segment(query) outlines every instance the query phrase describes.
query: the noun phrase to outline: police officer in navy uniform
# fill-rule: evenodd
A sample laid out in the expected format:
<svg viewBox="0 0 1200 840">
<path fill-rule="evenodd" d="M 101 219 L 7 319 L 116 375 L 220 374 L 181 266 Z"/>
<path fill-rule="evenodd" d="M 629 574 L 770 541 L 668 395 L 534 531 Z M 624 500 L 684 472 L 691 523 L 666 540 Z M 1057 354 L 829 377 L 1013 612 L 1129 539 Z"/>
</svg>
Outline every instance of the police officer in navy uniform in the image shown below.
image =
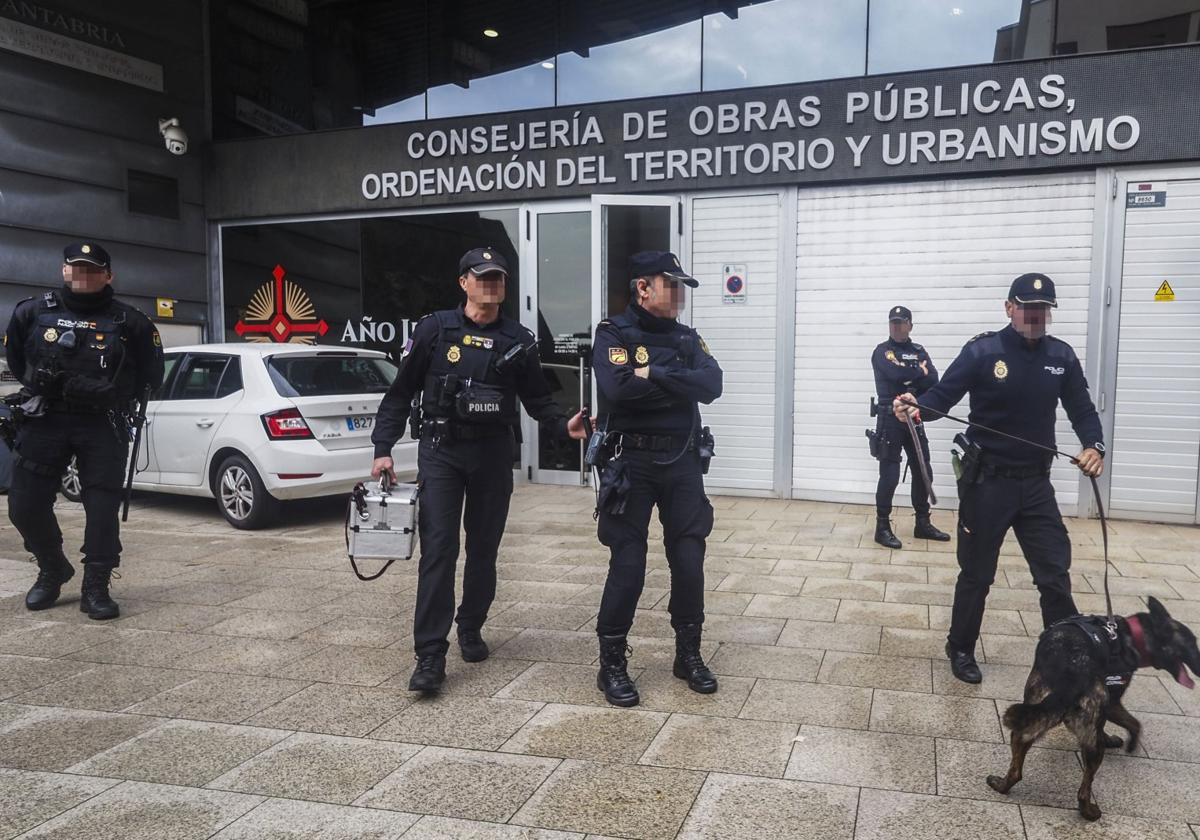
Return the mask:
<svg viewBox="0 0 1200 840">
<path fill-rule="evenodd" d="M 552 397 L 539 363 L 534 336 L 517 322 L 500 314 L 509 270 L 505 258 L 493 248 L 475 248 L 460 259 L 458 283 L 467 296 L 463 306 L 426 315 L 416 325 L 404 351 L 398 375 L 381 404 L 372 438 L 376 450 L 372 476 L 396 478 L 390 452 L 408 424 L 414 395 L 418 395 L 416 436 L 420 436 L 418 455 L 420 561 L 414 620 L 414 639 L 417 664 L 409 683 L 410 691 L 436 692 L 444 681 L 447 638 L 453 620 L 458 623 L 458 641 L 464 661 L 480 662 L 490 654 L 480 632 L 495 596 L 497 552 L 506 522 L 513 485 L 514 433 L 520 421 L 518 400 L 541 425 L 543 433 L 582 440 L 587 436 L 582 414 L 567 420 Z M 462 600 L 455 617 L 454 588 L 461 521 L 465 527 L 466 545 Z"/>
<path fill-rule="evenodd" d="M 83 552 L 84 573 L 80 609 L 94 620 L 117 618 L 120 609 L 109 594 L 111 571 L 120 564 L 119 511 L 129 448 L 132 405 L 148 390 L 160 387 L 164 371 L 161 341 L 153 323 L 136 309 L 114 298 L 110 255 L 97 243 L 78 243 L 64 249 L 63 288 L 21 302 L 14 310 L 5 338 L 8 364 L 30 397 L 22 407 L 23 417 L 16 441 L 8 515 L 39 564 L 39 576 L 25 599 L 28 610 L 44 610 L 54 605 L 74 571 L 63 550 L 63 538 L 53 508 L 63 473 L 74 455 L 77 461 L 86 518 Z"/>
<path fill-rule="evenodd" d="M 601 400 L 600 431 L 606 435 L 612 455 L 602 473 L 601 490 L 618 482 L 624 490 L 616 504 L 601 502 L 598 515 L 598 537 L 610 550 L 610 565 L 597 620 L 601 664 L 596 682 L 610 704 L 636 706 L 640 697 L 627 672 L 627 640 L 645 578 L 649 518 L 657 504 L 671 577 L 669 611 L 677 642 L 673 673 L 697 693 L 715 693 L 718 682 L 701 658 L 701 630 L 704 619 L 704 543 L 713 526 L 713 509 L 705 494 L 702 475 L 711 452 L 711 440 L 701 425 L 698 403 L 710 404 L 722 394 L 723 372 L 697 332 L 675 320 L 685 304 L 683 286 L 698 286 L 669 251 L 638 252 L 631 259 L 631 300 L 625 312 L 600 322 L 595 333 L 593 364 Z"/>
<path fill-rule="evenodd" d="M 910 340 L 912 313 L 906 306 L 896 306 L 889 310 L 889 339 L 876 346 L 871 359 L 878 403 L 885 408 L 880 412 L 876 432 L 875 450 L 879 461 L 879 478 L 876 495 L 877 520 L 874 541 L 888 548 L 899 549 L 903 545 L 892 530 L 890 520 L 894 494 L 900 479 L 901 451 L 907 456 L 912 483 L 911 498 L 915 515 L 914 537 L 947 542 L 951 536 L 932 525 L 928 490 L 921 473 L 914 465 L 917 458 L 924 460 L 928 474 L 932 475 L 928 442 L 922 425 L 917 426 L 921 450 L 917 451 L 908 428 L 890 412 L 891 403 L 898 394 L 906 392 L 918 397 L 938 382 L 938 373 L 925 349 Z"/>
<path fill-rule="evenodd" d="M 1049 476 L 1052 456 L 1018 441 L 971 426 L 965 445 L 968 450 L 959 482 L 958 575 L 946 650 L 955 678 L 975 684 L 983 678 L 974 656 L 989 588 L 994 579 L 1000 548 L 1010 527 L 1014 530 L 1039 592 L 1043 623 L 1046 627 L 1078 612 L 1072 597 L 1070 576 L 1071 544 L 1059 510 Z M 1046 334 L 1056 302 L 1054 282 L 1044 274 L 1028 273 L 1014 279 L 1004 308 L 1012 323 L 998 332 L 985 332 L 968 342 L 937 385 L 919 397 L 925 420 L 934 421 L 970 393 L 969 420 L 1052 448 L 1056 446 L 1054 430 L 1057 406 L 1060 401 L 1083 448 L 1073 461 L 1088 476 L 1101 475 L 1105 450 L 1101 425 L 1080 363 L 1069 344 Z M 896 416 L 919 415 L 914 396 L 903 394 L 893 403 Z"/>
</svg>

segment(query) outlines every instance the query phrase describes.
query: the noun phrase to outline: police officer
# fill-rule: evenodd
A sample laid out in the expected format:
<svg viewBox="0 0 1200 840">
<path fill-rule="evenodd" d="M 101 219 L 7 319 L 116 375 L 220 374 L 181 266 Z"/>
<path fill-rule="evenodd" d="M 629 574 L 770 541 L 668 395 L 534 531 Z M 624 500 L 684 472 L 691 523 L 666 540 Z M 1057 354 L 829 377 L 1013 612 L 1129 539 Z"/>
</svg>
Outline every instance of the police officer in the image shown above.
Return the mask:
<svg viewBox="0 0 1200 840">
<path fill-rule="evenodd" d="M 372 476 L 396 478 L 390 453 L 410 418 L 410 402 L 415 413 L 413 437 L 419 437 L 418 459 L 420 556 L 414 622 L 414 639 L 417 664 L 409 683 L 409 691 L 437 692 L 444 681 L 448 634 L 453 620 L 458 622 L 458 643 L 465 662 L 480 662 L 490 654 L 480 632 L 495 596 L 497 553 L 508 513 L 513 484 L 512 473 L 514 432 L 520 420 L 518 398 L 547 434 L 583 440 L 587 436 L 580 413 L 568 422 L 553 400 L 540 366 L 533 335 L 517 322 L 500 314 L 509 270 L 505 258 L 493 248 L 475 248 L 460 259 L 458 282 L 467 297 L 464 305 L 425 316 L 416 325 L 404 351 L 398 375 L 381 404 L 372 438 L 376 450 Z M 465 523 L 466 547 L 462 600 L 455 617 L 454 586 L 458 554 L 460 521 Z"/>
<path fill-rule="evenodd" d="M 599 428 L 609 443 L 611 456 L 601 473 L 598 537 L 610 550 L 610 565 L 597 620 L 600 654 L 598 685 L 609 703 L 620 706 L 635 706 L 640 698 L 627 672 L 627 638 L 645 579 L 648 529 L 652 507 L 658 506 L 671 578 L 669 611 L 677 639 L 673 673 L 697 693 L 715 693 L 718 682 L 701 658 L 701 630 L 704 619 L 703 568 L 705 541 L 713 526 L 713 509 L 705 494 L 702 477 L 712 452 L 712 440 L 700 425 L 699 403 L 710 404 L 722 394 L 723 372 L 696 331 L 675 320 L 684 305 L 683 286 L 695 288 L 699 283 L 682 269 L 675 254 L 647 250 L 631 257 L 631 302 L 624 313 L 600 322 L 596 331 L 592 361 L 604 415 Z"/>
<path fill-rule="evenodd" d="M 911 497 L 916 517 L 913 537 L 947 542 L 951 536 L 932 525 L 928 492 L 921 471 L 913 466 L 918 458 L 925 462 L 927 474 L 932 475 L 928 442 L 922 425 L 917 426 L 921 449 L 918 453 L 906 424 L 899 422 L 888 409 L 896 395 L 905 391 L 918 397 L 938 382 L 938 373 L 925 349 L 909 339 L 913 324 L 911 311 L 902 305 L 889 309 L 889 339 L 876 346 L 871 358 L 878 402 L 885 409 L 879 413 L 873 446 L 879 461 L 879 478 L 876 495 L 877 519 L 874 541 L 886 547 L 897 550 L 903 545 L 892 530 L 890 520 L 894 493 L 899 482 L 901 450 L 907 455 L 912 482 Z"/>
<path fill-rule="evenodd" d="M 131 404 L 148 390 L 160 387 L 164 373 L 161 340 L 152 322 L 136 309 L 114 298 L 110 255 L 97 243 L 78 243 L 64 249 L 63 287 L 17 304 L 5 337 L 8 364 L 31 398 L 22 405 L 23 418 L 16 439 L 8 515 L 39 564 L 39 576 L 25 598 L 28 610 L 42 610 L 53 606 L 74 570 L 63 552 L 63 537 L 52 507 L 64 472 L 73 455 L 77 460 L 86 518 L 83 552 L 84 573 L 80 609 L 94 620 L 117 618 L 120 609 L 109 595 L 110 575 L 120 562 L 118 510 L 129 449 Z"/>
<path fill-rule="evenodd" d="M 983 678 L 974 656 L 989 588 L 994 579 L 1000 548 L 1010 527 L 1014 530 L 1038 589 L 1044 627 L 1078 612 L 1072 597 L 1070 575 L 1071 545 L 1049 479 L 1051 456 L 1025 444 L 972 426 L 961 443 L 967 450 L 959 483 L 958 576 L 946 650 L 955 678 L 977 684 Z M 1042 273 L 1027 273 L 1013 280 L 1005 306 L 1011 324 L 998 332 L 984 332 L 967 343 L 939 383 L 920 397 L 926 420 L 936 420 L 970 392 L 970 421 L 1053 448 L 1057 404 L 1061 401 L 1083 450 L 1073 460 L 1087 476 L 1102 474 L 1104 449 L 1102 430 L 1079 360 L 1069 344 L 1046 334 L 1056 302 L 1054 282 Z M 915 397 L 904 393 L 893 404 L 897 417 L 918 414 Z"/>
</svg>

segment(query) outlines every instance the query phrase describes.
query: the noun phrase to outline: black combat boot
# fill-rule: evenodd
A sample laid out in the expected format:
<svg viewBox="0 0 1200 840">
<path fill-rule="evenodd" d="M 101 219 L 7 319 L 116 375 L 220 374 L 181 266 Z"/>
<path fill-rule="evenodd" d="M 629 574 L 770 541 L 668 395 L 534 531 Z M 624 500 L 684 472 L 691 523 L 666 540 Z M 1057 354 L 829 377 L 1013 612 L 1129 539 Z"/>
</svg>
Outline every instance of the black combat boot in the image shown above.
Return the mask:
<svg viewBox="0 0 1200 840">
<path fill-rule="evenodd" d="M 718 688 L 717 678 L 705 664 L 701 656 L 701 625 L 682 625 L 676 629 L 676 653 L 673 665 L 673 676 L 686 680 L 689 688 L 698 693 L 707 694 L 716 692 Z"/>
<path fill-rule="evenodd" d="M 84 565 L 84 578 L 81 591 L 80 610 L 95 620 L 113 619 L 119 616 L 119 605 L 109 596 L 110 577 L 113 571 L 111 567 L 99 566 L 93 562 Z"/>
<path fill-rule="evenodd" d="M 463 660 L 469 663 L 476 663 L 486 660 L 490 654 L 489 647 L 483 639 L 479 630 L 466 630 L 460 628 L 458 632 L 458 642 Z"/>
<path fill-rule="evenodd" d="M 39 573 L 36 581 L 27 594 L 25 601 L 26 609 L 33 611 L 48 609 L 55 604 L 61 593 L 61 586 L 74 575 L 74 570 L 64 556 L 60 555 L 46 560 L 38 559 Z"/>
<path fill-rule="evenodd" d="M 640 697 L 627 671 L 627 654 L 632 652 L 627 645 L 626 636 L 599 636 L 600 654 L 600 666 L 597 678 L 597 686 L 604 694 L 606 699 L 610 704 L 622 707 L 630 707 L 638 704 Z"/>
<path fill-rule="evenodd" d="M 916 515 L 916 521 L 914 529 L 914 537 L 943 542 L 951 539 L 949 534 L 942 531 L 932 524 L 930 514 Z"/>
<path fill-rule="evenodd" d="M 410 691 L 419 691 L 429 694 L 436 693 L 441 687 L 445 679 L 445 672 L 446 658 L 444 654 L 425 654 L 417 656 L 417 665 L 410 679 L 408 687 Z"/>
<path fill-rule="evenodd" d="M 890 519 L 883 517 L 877 517 L 877 524 L 874 536 L 874 541 L 883 546 L 893 549 L 898 549 L 902 548 L 902 543 L 893 532 L 891 528 Z"/>
</svg>

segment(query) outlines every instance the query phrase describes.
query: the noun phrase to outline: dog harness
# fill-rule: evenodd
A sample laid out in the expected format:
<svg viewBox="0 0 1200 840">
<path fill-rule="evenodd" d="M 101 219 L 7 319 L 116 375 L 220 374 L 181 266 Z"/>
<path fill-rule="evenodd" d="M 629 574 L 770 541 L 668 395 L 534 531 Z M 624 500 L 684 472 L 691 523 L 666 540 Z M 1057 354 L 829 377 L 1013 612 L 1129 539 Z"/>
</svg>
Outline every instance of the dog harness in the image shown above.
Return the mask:
<svg viewBox="0 0 1200 840">
<path fill-rule="evenodd" d="M 1116 626 L 1109 624 L 1107 616 L 1087 615 L 1077 615 L 1062 619 L 1051 626 L 1070 625 L 1082 631 L 1101 655 L 1105 663 L 1105 683 L 1107 687 L 1128 686 L 1135 670 L 1149 664 L 1145 651 L 1144 642 L 1135 645 L 1136 640 L 1141 634 L 1140 622 L 1135 633 L 1132 625 L 1138 621 L 1135 616 L 1125 620 L 1130 629 L 1129 644 L 1125 642 L 1125 637 Z"/>
</svg>

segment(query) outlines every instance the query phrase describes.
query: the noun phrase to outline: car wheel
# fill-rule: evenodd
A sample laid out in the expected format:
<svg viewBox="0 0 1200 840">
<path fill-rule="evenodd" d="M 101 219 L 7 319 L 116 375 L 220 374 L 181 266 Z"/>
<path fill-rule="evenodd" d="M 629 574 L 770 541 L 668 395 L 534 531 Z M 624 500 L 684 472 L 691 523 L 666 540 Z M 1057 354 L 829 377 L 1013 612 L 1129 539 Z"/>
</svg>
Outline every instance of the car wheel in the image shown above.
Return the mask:
<svg viewBox="0 0 1200 840">
<path fill-rule="evenodd" d="M 242 456 L 234 455 L 226 459 L 218 470 L 214 490 L 222 514 L 230 524 L 239 529 L 250 530 L 258 529 L 267 526 L 278 512 L 279 502 L 268 493 L 254 467 Z"/>
<path fill-rule="evenodd" d="M 62 477 L 61 481 L 60 490 L 63 496 L 69 501 L 77 503 L 82 501 L 82 490 L 76 457 L 73 456 L 70 461 Z"/>
</svg>

